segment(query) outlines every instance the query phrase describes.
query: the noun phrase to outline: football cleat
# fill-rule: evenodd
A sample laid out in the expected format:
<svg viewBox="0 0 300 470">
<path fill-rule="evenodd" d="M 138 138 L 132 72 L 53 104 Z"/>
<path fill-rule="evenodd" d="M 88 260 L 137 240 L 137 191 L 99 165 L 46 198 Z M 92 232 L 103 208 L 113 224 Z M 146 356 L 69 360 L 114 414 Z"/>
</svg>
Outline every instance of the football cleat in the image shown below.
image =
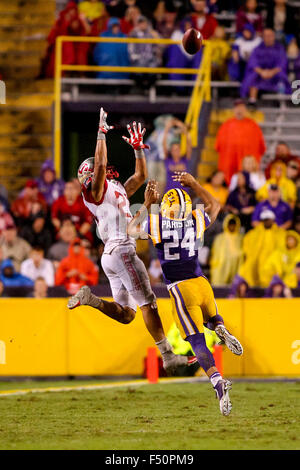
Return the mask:
<svg viewBox="0 0 300 470">
<path fill-rule="evenodd" d="M 216 325 L 215 332 L 221 341 L 225 341 L 224 342 L 231 352 L 232 352 L 237 355 L 242 355 L 243 353 L 243 348 L 239 341 L 232 335 L 230 334 L 223 324 Z"/>
<path fill-rule="evenodd" d="M 93 307 L 97 307 L 93 301 L 95 296 L 92 294 L 91 289 L 87 286 L 82 286 L 77 293 L 70 298 L 67 305 L 69 309 L 73 309 L 82 305 L 88 305 Z M 99 300 L 96 296 L 96 298 L 99 303 Z"/>
<path fill-rule="evenodd" d="M 220 379 L 214 388 L 216 393 L 216 397 L 219 399 L 220 411 L 222 415 L 227 416 L 229 415 L 232 409 L 232 406 L 229 395 L 229 391 L 232 387 L 232 383 L 228 380 L 222 379 Z"/>
</svg>

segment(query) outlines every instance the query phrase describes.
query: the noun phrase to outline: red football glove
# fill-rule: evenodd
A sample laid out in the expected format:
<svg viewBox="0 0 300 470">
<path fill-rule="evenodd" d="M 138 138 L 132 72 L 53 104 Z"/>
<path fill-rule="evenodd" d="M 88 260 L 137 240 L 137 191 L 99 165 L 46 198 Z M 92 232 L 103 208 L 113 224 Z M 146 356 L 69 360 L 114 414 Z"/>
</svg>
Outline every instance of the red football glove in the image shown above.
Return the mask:
<svg viewBox="0 0 300 470">
<path fill-rule="evenodd" d="M 146 128 L 142 129 L 141 123 L 138 123 L 138 127 L 137 125 L 135 121 L 133 123 L 133 131 L 128 123 L 127 127 L 130 137 L 130 138 L 123 136 L 122 137 L 128 144 L 132 146 L 134 150 L 148 149 L 151 148 L 147 145 L 143 143 L 143 137 L 146 131 Z"/>
<path fill-rule="evenodd" d="M 107 117 L 107 114 L 101 106 L 100 113 L 99 129 L 98 133 L 103 133 L 105 134 L 110 130 L 114 128 L 114 126 L 109 126 L 106 121 Z"/>
</svg>

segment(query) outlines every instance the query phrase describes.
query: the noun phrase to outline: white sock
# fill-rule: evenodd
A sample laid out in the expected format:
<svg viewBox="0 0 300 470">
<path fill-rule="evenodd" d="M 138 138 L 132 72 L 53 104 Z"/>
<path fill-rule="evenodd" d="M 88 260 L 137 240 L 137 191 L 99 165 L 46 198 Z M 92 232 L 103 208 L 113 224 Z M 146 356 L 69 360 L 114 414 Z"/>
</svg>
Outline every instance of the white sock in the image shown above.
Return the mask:
<svg viewBox="0 0 300 470">
<path fill-rule="evenodd" d="M 155 343 L 157 346 L 162 356 L 163 355 L 167 353 L 171 353 L 173 354 L 172 348 L 170 344 L 167 339 L 168 338 L 164 338 L 164 339 L 160 341 Z"/>
<path fill-rule="evenodd" d="M 218 372 L 216 372 L 212 374 L 209 378 L 214 388 L 215 388 L 216 385 L 221 378 L 222 380 L 222 377 L 220 373 Z"/>
</svg>

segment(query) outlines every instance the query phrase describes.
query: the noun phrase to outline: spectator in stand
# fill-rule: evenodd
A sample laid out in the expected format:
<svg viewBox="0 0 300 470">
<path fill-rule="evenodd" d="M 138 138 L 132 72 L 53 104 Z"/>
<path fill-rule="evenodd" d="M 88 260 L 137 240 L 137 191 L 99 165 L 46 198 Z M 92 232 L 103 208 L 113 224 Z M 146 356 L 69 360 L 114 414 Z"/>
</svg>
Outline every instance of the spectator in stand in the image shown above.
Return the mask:
<svg viewBox="0 0 300 470">
<path fill-rule="evenodd" d="M 266 288 L 264 296 L 266 298 L 283 298 L 288 297 L 288 298 L 292 296 L 290 290 L 284 283 L 280 278 L 279 276 L 275 275 L 272 279 L 270 285 Z"/>
<path fill-rule="evenodd" d="M 179 45 L 173 44 L 168 47 L 165 52 L 166 67 L 171 68 L 192 68 L 196 69 L 199 68 L 202 56 L 202 49 L 193 55 L 187 53 L 183 47 L 181 43 Z M 192 22 L 190 17 L 185 17 L 181 22 L 177 29 L 176 28 L 171 37 L 172 40 L 181 41 L 183 37 L 185 32 L 192 27 Z M 196 78 L 192 75 L 178 74 L 171 73 L 168 77 L 172 80 L 187 80 Z M 183 88 L 176 88 L 180 91 Z"/>
<path fill-rule="evenodd" d="M 89 42 L 65 42 L 63 46 L 62 61 L 64 65 L 88 65 L 88 54 L 90 46 Z M 77 15 L 68 22 L 66 30 L 66 36 L 79 36 L 83 37 L 88 35 L 91 30 L 90 26 L 85 19 L 83 15 L 79 15 L 77 11 Z"/>
<path fill-rule="evenodd" d="M 249 178 L 249 186 L 255 191 L 261 188 L 265 183 L 266 179 L 262 171 L 258 169 L 258 164 L 256 159 L 252 156 L 245 156 L 242 160 L 242 171 L 245 175 L 248 180 Z M 229 190 L 232 191 L 237 187 L 238 173 L 235 173 L 232 177 L 230 181 Z"/>
<path fill-rule="evenodd" d="M 139 7 L 135 6 L 131 6 L 126 10 L 125 15 L 123 18 L 121 18 L 120 24 L 121 30 L 125 35 L 129 35 L 133 29 L 137 26 L 138 20 L 141 15 L 141 11 Z"/>
<path fill-rule="evenodd" d="M 13 263 L 11 259 L 5 259 L 2 263 L 0 267 L 0 280 L 3 284 L 5 288 L 18 287 L 16 288 L 23 287 L 33 287 L 33 281 L 29 278 L 17 272 L 16 271 Z"/>
<path fill-rule="evenodd" d="M 267 12 L 266 23 L 266 27 L 271 29 L 275 31 L 276 40 L 282 42 L 285 46 L 298 32 L 299 28 L 299 24 L 297 21 L 297 13 L 295 9 L 291 6 L 287 4 L 287 0 L 273 0 L 268 7 Z"/>
<path fill-rule="evenodd" d="M 285 239 L 281 246 L 270 255 L 262 269 L 262 277 L 264 285 L 269 285 L 275 275 L 279 276 L 286 286 L 291 288 L 294 287 L 295 281 L 295 267 L 300 261 L 300 236 L 294 230 L 288 230 L 285 234 Z"/>
<path fill-rule="evenodd" d="M 227 184 L 228 185 L 233 174 L 242 169 L 242 161 L 245 156 L 249 155 L 253 155 L 259 164 L 266 149 L 263 133 L 258 125 L 253 119 L 246 117 L 247 113 L 247 109 L 242 99 L 239 99 L 234 102 L 234 106 L 233 110 L 234 116 L 223 123 L 218 131 L 216 139 L 215 147 L 219 155 L 219 159 L 218 166 L 219 170 L 224 172 Z"/>
<path fill-rule="evenodd" d="M 63 285 L 70 294 L 74 294 L 78 289 L 84 285 L 97 285 L 99 275 L 98 270 L 91 260 L 86 257 L 84 253 L 84 249 L 81 245 L 80 239 L 75 239 L 71 244 L 69 251 L 69 255 L 60 262 L 56 272 L 56 285 Z"/>
<path fill-rule="evenodd" d="M 29 219 L 41 211 L 46 215 L 47 213 L 47 204 L 45 200 L 43 195 L 39 192 L 38 187 L 38 183 L 34 180 L 28 180 L 26 184 L 24 189 L 21 194 L 13 203 L 11 207 L 11 210 L 16 222 L 18 227 L 25 226 L 23 225 L 27 224 Z"/>
<path fill-rule="evenodd" d="M 130 64 L 127 44 L 123 43 L 97 43 L 94 49 L 93 55 L 96 65 L 111 66 L 129 66 Z M 123 38 L 128 37 L 121 31 L 120 24 L 120 20 L 117 18 L 110 18 L 107 24 L 107 29 L 98 36 L 105 38 Z M 129 73 L 107 72 L 97 72 L 97 78 L 107 78 L 112 79 L 129 78 Z"/>
<path fill-rule="evenodd" d="M 51 214 L 52 218 L 52 222 L 57 231 L 61 228 L 62 222 L 65 219 L 70 219 L 74 224 L 78 234 L 91 240 L 92 242 L 92 235 L 90 231 L 93 220 L 90 213 L 84 204 L 81 196 L 78 191 L 78 187 L 71 181 L 66 183 L 65 187 L 64 194 L 53 203 Z"/>
<path fill-rule="evenodd" d="M 37 278 L 41 277 L 45 280 L 46 284 L 50 287 L 54 285 L 54 268 L 52 262 L 44 258 L 44 252 L 43 248 L 39 246 L 33 247 L 29 258 L 23 261 L 21 265 L 20 272 L 21 274 L 26 275 L 33 281 L 36 281 Z"/>
<path fill-rule="evenodd" d="M 66 6 L 59 14 L 58 18 L 55 23 L 50 32 L 47 39 L 48 45 L 45 56 L 42 60 L 41 69 L 41 78 L 54 78 L 55 56 L 55 49 L 56 39 L 58 36 L 67 35 L 67 27 L 70 21 L 78 15 L 77 4 L 73 1 L 69 1 Z"/>
<path fill-rule="evenodd" d="M 229 43 L 226 39 L 226 34 L 224 26 L 217 26 L 215 30 L 213 35 L 210 40 L 211 48 L 212 75 L 212 80 L 227 80 L 227 62 L 230 56 L 231 50 Z"/>
<path fill-rule="evenodd" d="M 238 275 L 236 275 L 233 280 L 230 292 L 228 298 L 246 298 L 250 296 L 250 291 L 249 286 L 248 284 L 244 278 Z"/>
<path fill-rule="evenodd" d="M 70 1 L 60 13 L 58 18 L 55 24 L 51 30 L 48 37 L 48 46 L 45 57 L 42 61 L 41 76 L 47 78 L 53 78 L 54 74 L 55 54 L 56 37 L 65 35 L 74 36 L 84 36 L 90 32 L 90 28 L 84 18 L 79 16 L 77 5 L 74 1 Z M 87 58 L 89 47 L 88 43 L 65 42 L 63 46 L 62 51 L 62 63 L 65 65 L 73 64 L 74 65 L 85 65 L 88 63 Z"/>
<path fill-rule="evenodd" d="M 160 263 L 161 262 L 157 259 L 153 259 L 150 264 L 150 267 L 148 268 L 148 272 L 150 280 L 150 282 L 152 286 L 159 285 L 163 283 L 163 276 L 162 269 Z"/>
<path fill-rule="evenodd" d="M 223 233 L 218 234 L 214 239 L 211 252 L 210 265 L 210 279 L 213 286 L 223 286 L 231 284 L 242 262 L 242 244 L 243 236 L 240 232 L 240 221 L 237 216 L 229 214 L 225 218 L 223 222 Z"/>
<path fill-rule="evenodd" d="M 257 6 L 257 0 L 246 0 L 244 6 L 240 7 L 237 13 L 236 22 L 236 31 L 238 35 L 242 34 L 246 24 L 250 24 L 253 28 L 255 33 L 261 34 L 263 30 L 263 20 L 261 15 L 258 11 Z"/>
<path fill-rule="evenodd" d="M 156 24 L 155 28 L 158 32 L 161 38 L 170 38 L 174 32 L 176 28 L 177 18 L 178 14 L 178 10 L 177 9 L 172 2 L 170 3 L 169 1 L 169 4 L 166 4 L 166 8 L 164 12 L 163 17 L 161 20 L 156 22 Z"/>
<path fill-rule="evenodd" d="M 234 190 L 230 192 L 224 209 L 238 216 L 241 222 L 242 227 L 247 231 L 251 229 L 251 216 L 255 209 L 256 202 L 255 195 L 255 191 L 250 187 L 249 182 L 249 178 L 248 173 L 240 172 L 237 176 L 237 186 Z"/>
<path fill-rule="evenodd" d="M 293 216 L 293 212 L 290 206 L 285 202 L 281 199 L 281 195 L 279 187 L 275 184 L 271 184 L 268 189 L 268 199 L 265 200 L 259 203 L 256 207 L 252 217 L 252 224 L 255 228 L 255 226 L 259 225 L 261 219 L 261 215 L 267 210 L 272 212 L 274 215 L 274 219 L 277 225 L 283 229 L 287 229 L 291 227 L 292 223 Z"/>
<path fill-rule="evenodd" d="M 224 174 L 222 171 L 217 170 L 213 172 L 213 173 L 207 180 L 207 181 L 203 186 L 203 188 L 207 190 L 210 194 L 212 194 L 215 199 L 220 203 L 222 209 L 225 205 L 227 200 L 228 194 L 228 190 L 226 186 Z"/>
<path fill-rule="evenodd" d="M 147 151 L 147 159 L 148 173 L 149 179 L 153 179 L 158 181 L 159 187 L 159 194 L 164 194 L 164 190 L 166 182 L 166 172 L 164 158 L 165 157 L 164 152 L 163 144 L 164 132 L 165 126 L 167 121 L 175 118 L 171 115 L 164 115 L 156 117 L 153 123 L 154 125 L 154 130 L 150 135 L 146 142 L 151 148 Z M 173 138 L 169 132 L 168 137 L 167 145 L 169 146 Z"/>
<path fill-rule="evenodd" d="M 267 260 L 275 250 L 281 246 L 285 236 L 285 231 L 275 223 L 275 216 L 273 211 L 266 209 L 260 213 L 259 223 L 244 236 L 243 243 L 243 251 L 244 259 L 239 271 L 238 274 L 246 280 L 247 284 L 251 287 L 266 287 L 263 282 L 263 272 L 264 266 Z"/>
<path fill-rule="evenodd" d="M 161 65 L 162 61 L 162 51 L 160 46 L 156 44 L 147 44 L 129 43 L 128 48 L 131 65 L 135 67 L 157 67 Z M 144 16 L 140 16 L 135 27 L 132 31 L 129 36 L 131 38 L 145 39 L 150 38 L 159 38 L 158 32 L 154 31 L 148 19 Z M 148 73 L 132 74 L 138 86 L 145 88 L 155 82 L 157 75 Z"/>
<path fill-rule="evenodd" d="M 299 261 L 296 265 L 294 272 L 294 280 L 292 288 L 296 288 L 299 289 L 300 287 L 300 263 Z"/>
<path fill-rule="evenodd" d="M 7 227 L 10 226 L 14 225 L 14 221 L 12 217 L 9 212 L 8 213 L 4 205 L 0 202 L 0 236 Z"/>
<path fill-rule="evenodd" d="M 177 118 L 166 121 L 163 138 L 163 146 L 166 170 L 166 186 L 164 191 L 166 192 L 173 188 L 182 188 L 181 184 L 173 179 L 174 172 L 187 172 L 190 158 L 192 153 L 192 148 L 191 139 L 186 125 Z M 179 135 L 184 135 L 186 138 L 186 153 L 182 155 Z M 168 135 L 171 130 L 173 130 L 176 136 L 172 142 L 168 146 Z M 188 192 L 189 188 L 183 188 Z"/>
<path fill-rule="evenodd" d="M 8 201 L 8 192 L 6 188 L 1 184 L 0 185 L 0 199 L 2 202 L 4 198 L 5 201 Z"/>
<path fill-rule="evenodd" d="M 297 191 L 295 183 L 290 179 L 286 177 L 286 173 L 287 167 L 282 161 L 278 161 L 272 164 L 271 171 L 271 176 L 266 182 L 256 193 L 256 200 L 261 201 L 268 197 L 268 189 L 271 185 L 275 185 L 279 188 L 281 195 L 283 201 L 289 204 L 292 209 L 294 209 L 296 203 L 297 197 Z"/>
<path fill-rule="evenodd" d="M 44 278 L 42 277 L 37 277 L 36 281 L 35 279 L 33 294 L 32 292 L 32 297 L 39 299 L 47 298 L 48 296 L 48 287 L 46 282 Z"/>
<path fill-rule="evenodd" d="M 241 82 L 244 78 L 246 66 L 248 60 L 253 50 L 260 44 L 262 40 L 260 36 L 255 36 L 255 31 L 253 25 L 249 24 L 245 24 L 243 27 L 241 36 L 238 37 L 234 42 L 232 46 L 232 56 L 228 64 L 228 72 L 231 79 L 232 80 Z"/>
<path fill-rule="evenodd" d="M 63 194 L 64 188 L 65 183 L 60 179 L 56 178 L 56 172 L 54 168 L 53 159 L 48 159 L 42 164 L 40 176 L 37 180 L 38 189 L 43 196 L 49 206 L 51 206 L 55 200 L 59 198 Z"/>
<path fill-rule="evenodd" d="M 275 151 L 275 155 L 271 161 L 269 163 L 265 170 L 266 177 L 270 179 L 271 166 L 278 161 L 280 161 L 288 165 L 289 162 L 294 161 L 299 164 L 300 159 L 296 155 L 292 155 L 289 147 L 287 143 L 283 141 L 279 141 L 277 145 Z"/>
<path fill-rule="evenodd" d="M 245 77 L 242 83 L 241 90 L 241 95 L 245 97 L 249 96 L 249 103 L 255 107 L 259 91 L 275 93 L 284 93 L 288 94 L 291 90 L 287 74 L 287 57 L 283 46 L 279 43 L 275 41 L 275 32 L 271 29 L 265 29 L 263 32 L 263 42 L 254 49 L 248 61 L 245 73 Z"/>
<path fill-rule="evenodd" d="M 300 80 L 300 57 L 299 38 L 298 41 L 294 37 L 290 42 L 287 49 L 288 64 L 289 78 L 290 82 L 293 82 L 295 80 Z"/>
<path fill-rule="evenodd" d="M 286 169 L 286 177 L 290 180 L 296 184 L 300 176 L 300 160 L 298 159 L 296 160 L 292 160 L 287 164 Z"/>
<path fill-rule="evenodd" d="M 17 230 L 15 225 L 10 225 L 2 232 L 1 246 L 4 258 L 8 258 L 13 261 L 14 266 L 15 270 L 19 272 L 21 263 L 26 259 L 27 259 L 31 251 L 30 245 L 23 239 L 17 236 Z"/>
<path fill-rule="evenodd" d="M 19 233 L 20 237 L 27 241 L 31 246 L 41 246 L 46 253 L 50 247 L 52 243 L 52 231 L 48 226 L 47 228 L 46 220 L 45 216 L 43 212 L 40 212 L 34 215 L 31 219 L 31 225 L 28 224 L 20 228 Z"/>
<path fill-rule="evenodd" d="M 77 235 L 75 225 L 71 221 L 67 219 L 67 220 L 63 221 L 60 229 L 57 236 L 58 240 L 54 245 L 52 245 L 47 255 L 47 258 L 53 261 L 56 268 L 60 261 L 68 255 L 69 251 L 70 243 L 74 241 Z"/>
<path fill-rule="evenodd" d="M 218 24 L 217 20 L 211 15 L 206 13 L 206 4 L 205 0 L 191 0 L 192 8 L 193 6 L 193 11 L 190 16 L 191 16 L 192 26 L 196 29 L 200 31 L 204 39 L 210 39 L 212 35 L 213 35 Z"/>
</svg>

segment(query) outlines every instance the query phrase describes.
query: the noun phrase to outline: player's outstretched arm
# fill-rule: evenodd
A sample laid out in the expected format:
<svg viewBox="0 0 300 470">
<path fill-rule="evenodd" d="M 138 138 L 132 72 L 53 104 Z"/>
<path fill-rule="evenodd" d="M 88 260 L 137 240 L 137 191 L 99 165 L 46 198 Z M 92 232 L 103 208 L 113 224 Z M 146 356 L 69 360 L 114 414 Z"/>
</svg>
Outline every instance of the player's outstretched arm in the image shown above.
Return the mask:
<svg viewBox="0 0 300 470">
<path fill-rule="evenodd" d="M 107 114 L 101 106 L 100 115 L 99 128 L 98 132 L 96 148 L 95 152 L 95 156 L 94 173 L 92 183 L 92 195 L 96 201 L 100 201 L 103 195 L 105 181 L 106 177 L 107 157 L 106 135 L 109 130 L 113 128 L 113 126 L 108 126 L 106 121 L 107 117 Z"/>
<path fill-rule="evenodd" d="M 147 168 L 145 155 L 144 150 L 145 148 L 149 148 L 149 146 L 143 143 L 143 137 L 147 129 L 142 129 L 141 123 L 133 122 L 132 128 L 128 123 L 127 127 L 130 138 L 123 136 L 123 138 L 134 150 L 135 155 L 136 159 L 135 171 L 133 175 L 125 182 L 124 187 L 129 198 L 140 188 L 145 181 L 147 177 Z"/>
<path fill-rule="evenodd" d="M 219 202 L 206 190 L 200 185 L 192 175 L 186 172 L 175 172 L 172 177 L 174 181 L 179 181 L 182 186 L 186 186 L 191 188 L 194 192 L 203 202 L 205 206 L 205 210 L 210 217 L 212 224 L 216 219 L 221 207 Z"/>
<path fill-rule="evenodd" d="M 147 185 L 144 196 L 144 203 L 141 207 L 139 211 L 138 211 L 130 222 L 127 229 L 129 235 L 135 238 L 147 239 L 150 236 L 142 229 L 142 225 L 146 218 L 149 214 L 151 209 L 152 204 L 156 204 L 159 199 L 159 194 L 157 188 L 158 183 L 154 180 L 150 180 Z"/>
</svg>

